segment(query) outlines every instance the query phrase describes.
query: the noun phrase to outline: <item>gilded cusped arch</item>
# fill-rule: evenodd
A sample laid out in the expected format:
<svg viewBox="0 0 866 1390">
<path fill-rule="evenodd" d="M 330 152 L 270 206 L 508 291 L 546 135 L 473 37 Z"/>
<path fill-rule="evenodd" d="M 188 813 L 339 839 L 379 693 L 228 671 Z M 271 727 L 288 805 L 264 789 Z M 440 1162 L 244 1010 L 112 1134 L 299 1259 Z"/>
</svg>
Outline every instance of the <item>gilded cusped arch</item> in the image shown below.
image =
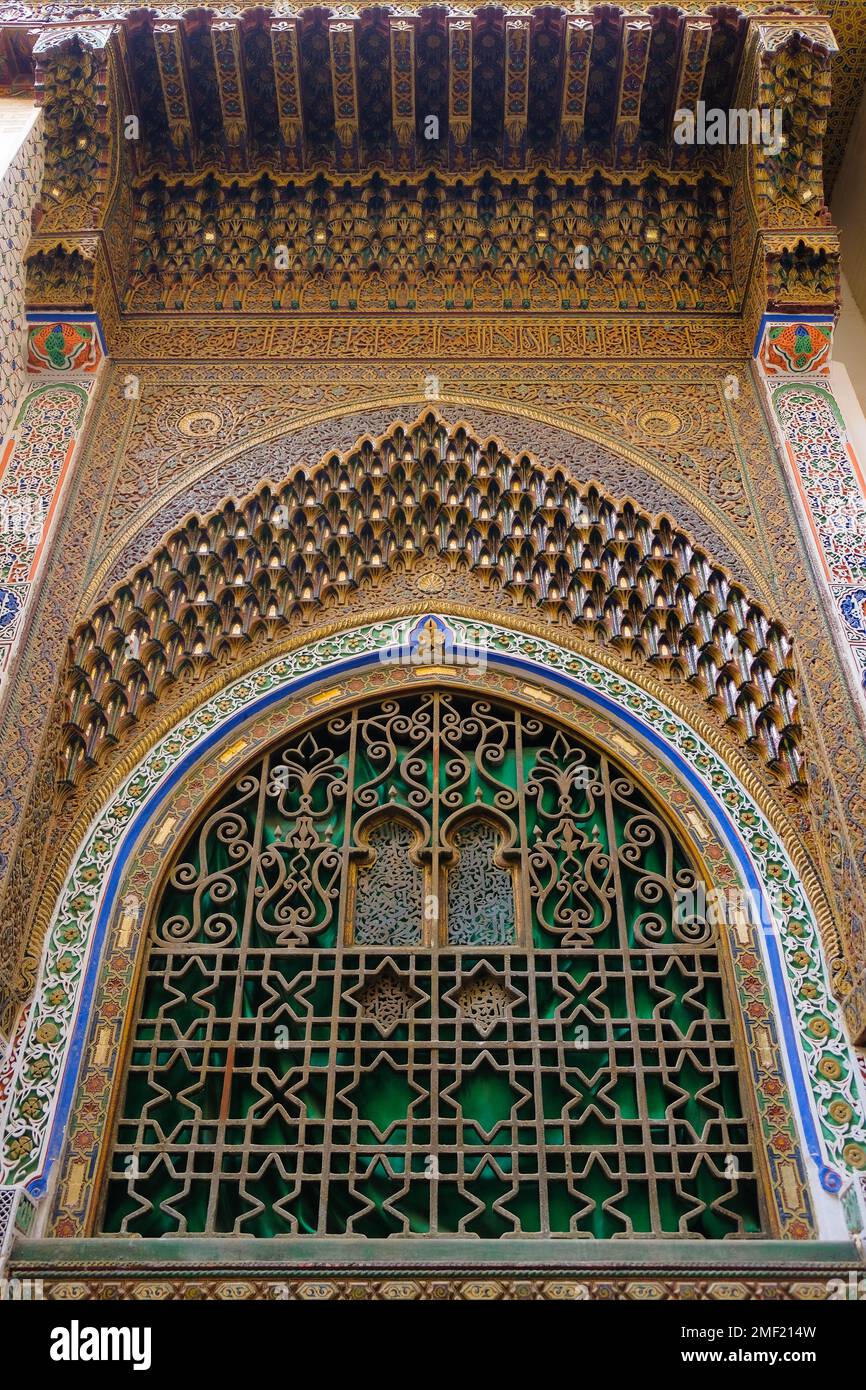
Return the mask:
<svg viewBox="0 0 866 1390">
<path fill-rule="evenodd" d="M 577 483 L 563 468 L 546 468 L 526 452 L 511 453 L 496 439 L 480 439 L 465 425 L 450 426 L 430 410 L 411 425 L 395 424 L 384 436 L 361 438 L 352 449 L 294 468 L 285 484 L 261 486 L 243 501 L 228 500 L 206 517 L 190 516 L 105 601 L 95 606 L 73 636 L 65 680 L 70 706 L 61 779 L 72 786 L 177 682 L 195 678 L 216 662 L 231 665 L 260 641 L 272 642 L 333 612 L 379 606 L 389 587 L 402 591 L 420 580 L 423 592 L 436 593 L 436 579 L 421 572 L 438 565 L 450 587 L 468 582 L 485 607 L 508 608 L 542 621 L 576 627 L 582 637 L 693 688 L 746 747 L 790 790 L 803 788 L 794 665 L 786 629 L 670 515 L 651 516 L 630 498 L 612 498 L 598 482 Z"/>
</svg>

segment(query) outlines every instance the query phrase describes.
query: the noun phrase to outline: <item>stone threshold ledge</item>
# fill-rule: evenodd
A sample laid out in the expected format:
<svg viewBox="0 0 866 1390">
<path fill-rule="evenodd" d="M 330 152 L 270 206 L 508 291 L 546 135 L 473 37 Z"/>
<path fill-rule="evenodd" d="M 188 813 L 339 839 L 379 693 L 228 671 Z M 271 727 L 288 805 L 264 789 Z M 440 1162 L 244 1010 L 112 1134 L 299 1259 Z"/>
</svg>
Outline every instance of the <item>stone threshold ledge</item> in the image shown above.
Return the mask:
<svg viewBox="0 0 866 1390">
<path fill-rule="evenodd" d="M 339 1237 L 203 1238 L 192 1236 L 163 1238 L 21 1239 L 15 1242 L 10 1262 L 17 1277 L 64 1276 L 73 1268 L 95 1276 L 118 1272 L 167 1277 L 197 1274 L 272 1275 L 276 1273 L 379 1274 L 491 1273 L 549 1277 L 556 1273 L 680 1273 L 746 1277 L 822 1273 L 866 1269 L 853 1243 L 841 1241 L 728 1240 L 598 1240 L 582 1238 L 493 1240 L 419 1238 L 357 1239 Z"/>
</svg>

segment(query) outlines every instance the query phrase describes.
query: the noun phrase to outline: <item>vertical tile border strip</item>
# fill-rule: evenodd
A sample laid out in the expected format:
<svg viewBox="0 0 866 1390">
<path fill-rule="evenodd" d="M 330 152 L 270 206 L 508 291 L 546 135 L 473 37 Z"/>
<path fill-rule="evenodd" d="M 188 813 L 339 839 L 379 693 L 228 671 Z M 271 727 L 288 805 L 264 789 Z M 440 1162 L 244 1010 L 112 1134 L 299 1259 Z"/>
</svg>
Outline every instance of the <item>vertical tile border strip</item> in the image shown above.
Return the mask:
<svg viewBox="0 0 866 1390">
<path fill-rule="evenodd" d="M 44 168 L 42 112 L 33 107 L 33 116 L 17 151 L 0 179 L 0 337 L 0 438 L 6 435 L 26 385 L 27 361 L 27 338 L 25 322 L 25 276 L 24 253 L 31 234 L 31 219 L 41 191 Z"/>
<path fill-rule="evenodd" d="M 755 354 L 772 421 L 781 437 L 782 452 L 829 599 L 830 624 L 838 649 L 866 703 L 866 467 L 857 454 L 830 388 L 829 373 L 833 321 L 806 316 L 803 320 L 765 317 L 755 348 Z"/>
<path fill-rule="evenodd" d="M 830 994 L 816 921 L 791 859 L 763 813 L 717 753 L 691 727 L 637 685 L 544 638 L 478 620 L 448 619 L 458 647 L 473 648 L 482 633 L 491 660 L 546 683 L 553 683 L 609 711 L 676 766 L 725 838 L 754 897 L 767 906 L 758 919 L 775 923 L 760 934 L 806 1143 L 825 1192 L 836 1193 L 866 1167 L 866 1101 L 858 1086 L 857 1066 L 846 1041 L 837 1004 Z M 44 1191 L 47 1167 L 56 1159 L 73 1096 L 109 918 L 135 841 L 162 801 L 205 752 L 264 709 L 316 680 L 345 679 L 380 661 L 380 652 L 394 642 L 394 622 L 376 623 L 330 636 L 280 657 L 228 686 L 161 739 L 145 756 L 107 804 L 88 832 L 60 896 L 47 939 L 34 1001 L 4 1116 L 0 1182 L 27 1185 L 36 1196 Z"/>
<path fill-rule="evenodd" d="M 94 390 L 95 376 L 63 376 L 56 380 L 38 380 L 31 385 L 17 413 L 12 433 L 6 440 L 0 454 L 0 682 L 7 669 L 23 625 L 25 611 L 32 586 L 70 468 Z"/>
</svg>

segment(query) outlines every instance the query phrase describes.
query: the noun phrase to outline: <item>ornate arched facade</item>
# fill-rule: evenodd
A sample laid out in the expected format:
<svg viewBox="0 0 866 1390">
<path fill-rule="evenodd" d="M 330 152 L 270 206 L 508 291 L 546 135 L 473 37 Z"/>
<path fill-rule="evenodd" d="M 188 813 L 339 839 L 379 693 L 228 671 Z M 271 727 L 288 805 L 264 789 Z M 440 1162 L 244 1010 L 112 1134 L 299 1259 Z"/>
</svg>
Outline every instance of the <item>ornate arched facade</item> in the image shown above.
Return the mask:
<svg viewBox="0 0 866 1390">
<path fill-rule="evenodd" d="M 519 84 L 521 42 L 532 55 L 524 116 L 494 132 L 471 43 L 496 44 L 497 18 L 456 9 L 444 29 L 452 76 L 468 37 L 475 114 L 459 120 L 459 83 L 450 94 L 448 150 L 425 167 L 415 121 L 438 11 L 382 31 L 392 75 L 407 63 L 414 114 L 379 111 L 372 74 L 379 11 L 338 23 L 287 6 L 221 26 L 122 14 L 113 25 L 42 31 L 34 48 L 47 162 L 40 216 L 26 259 L 31 368 L 41 378 L 19 413 L 5 458 L 15 479 L 57 453 L 43 533 L 19 557 L 0 714 L 6 745 L 0 936 L 0 1212 L 7 1269 L 58 1297 L 819 1297 L 856 1267 L 866 1205 L 863 997 L 866 722 L 858 673 L 856 577 L 828 545 L 816 564 L 821 477 L 793 475 L 799 457 L 857 461 L 821 373 L 831 334 L 835 234 L 808 207 L 821 180 L 820 139 L 800 161 L 734 150 L 714 169 L 670 152 L 651 92 L 663 76 L 669 18 L 540 11 L 503 20 L 502 80 Z M 823 73 L 835 42 L 823 18 L 762 22 L 747 3 L 712 19 L 712 48 L 692 15 L 676 32 L 678 91 L 686 102 L 687 54 L 716 91 L 791 90 L 804 142 L 827 120 Z M 200 68 L 182 63 L 186 116 L 160 83 L 210 30 L 222 71 L 263 60 L 258 25 L 282 83 L 271 137 L 263 107 L 241 141 L 218 101 L 222 137 L 193 117 Z M 595 44 L 622 48 L 644 90 L 637 123 L 615 105 L 608 149 L 595 93 L 585 116 L 579 90 Z M 315 53 L 366 73 L 370 94 L 326 121 L 310 73 Z M 558 53 L 557 131 L 545 125 L 541 51 Z M 134 96 L 138 115 L 164 112 L 139 142 L 119 133 Z M 684 1274 L 669 1251 L 686 1239 L 701 1248 Z M 291 115 L 291 74 L 308 86 L 302 117 Z M 59 160 L 60 131 L 91 158 Z M 83 74 L 95 109 L 69 95 Z"/>
</svg>

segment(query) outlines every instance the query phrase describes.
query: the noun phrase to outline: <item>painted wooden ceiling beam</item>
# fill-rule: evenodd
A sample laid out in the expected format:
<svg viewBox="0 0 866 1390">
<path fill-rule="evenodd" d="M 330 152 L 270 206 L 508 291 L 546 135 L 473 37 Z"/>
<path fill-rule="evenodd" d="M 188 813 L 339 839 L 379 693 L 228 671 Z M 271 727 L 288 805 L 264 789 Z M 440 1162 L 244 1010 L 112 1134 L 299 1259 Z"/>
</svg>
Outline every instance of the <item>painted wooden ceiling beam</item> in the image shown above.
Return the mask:
<svg viewBox="0 0 866 1390">
<path fill-rule="evenodd" d="M 180 171 L 191 171 L 195 166 L 197 155 L 197 137 L 187 67 L 182 24 L 178 20 L 154 24 L 153 39 L 172 151 L 173 166 Z"/>
</svg>

